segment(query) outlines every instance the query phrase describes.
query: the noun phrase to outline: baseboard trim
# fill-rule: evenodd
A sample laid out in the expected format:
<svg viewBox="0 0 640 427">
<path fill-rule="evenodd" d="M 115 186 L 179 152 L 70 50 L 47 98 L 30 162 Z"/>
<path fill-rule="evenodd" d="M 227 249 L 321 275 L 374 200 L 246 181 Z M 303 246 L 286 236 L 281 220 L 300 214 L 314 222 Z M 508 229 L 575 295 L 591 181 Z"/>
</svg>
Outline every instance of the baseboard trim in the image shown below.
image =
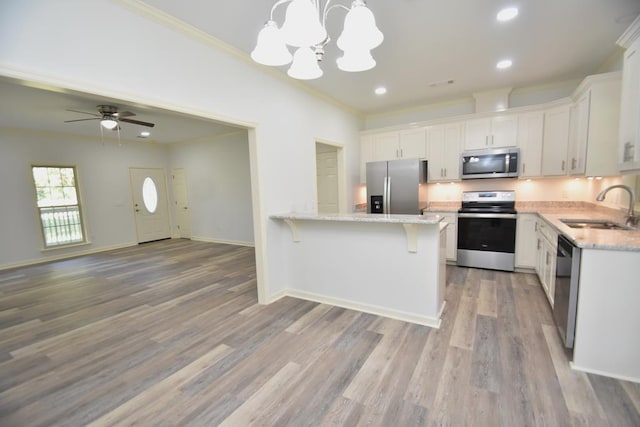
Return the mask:
<svg viewBox="0 0 640 427">
<path fill-rule="evenodd" d="M 251 247 L 255 247 L 255 243 L 253 242 L 238 241 L 234 240 L 229 240 L 213 238 L 196 236 L 191 236 L 191 240 L 203 242 L 212 243 L 226 244 L 240 246 Z"/>
<path fill-rule="evenodd" d="M 286 296 L 330 305 L 372 314 L 403 321 L 439 329 L 441 324 L 441 319 L 425 316 L 423 316 L 373 305 L 346 300 L 294 289 L 288 289 L 278 293 L 278 299 Z M 444 307 L 444 303 L 441 309 L 441 314 Z"/>
<path fill-rule="evenodd" d="M 269 296 L 267 301 L 266 304 L 270 304 L 275 302 L 287 296 L 288 296 L 287 290 L 283 290 Z"/>
<path fill-rule="evenodd" d="M 0 265 L 0 271 L 17 268 L 57 261 L 75 258 L 83 256 L 90 255 L 113 250 L 136 246 L 138 242 L 130 242 L 122 244 L 114 245 L 92 249 L 70 253 L 28 260 L 16 263 Z"/>
<path fill-rule="evenodd" d="M 578 366 L 574 362 L 570 362 L 571 369 L 582 372 L 604 376 L 617 379 L 636 383 L 640 383 L 640 377 L 635 377 L 616 374 L 609 372 L 605 371 L 586 368 Z"/>
</svg>

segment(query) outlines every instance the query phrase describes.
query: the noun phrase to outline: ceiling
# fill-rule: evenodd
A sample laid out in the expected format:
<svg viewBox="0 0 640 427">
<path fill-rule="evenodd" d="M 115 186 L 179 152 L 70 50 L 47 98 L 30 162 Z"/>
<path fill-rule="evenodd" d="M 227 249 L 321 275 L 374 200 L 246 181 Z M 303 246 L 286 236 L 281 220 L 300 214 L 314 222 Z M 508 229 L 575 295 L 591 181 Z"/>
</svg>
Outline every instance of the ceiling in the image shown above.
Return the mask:
<svg viewBox="0 0 640 427">
<path fill-rule="evenodd" d="M 340 52 L 332 41 L 327 47 L 323 63 L 324 77 L 302 83 L 366 115 L 387 112 L 471 96 L 475 92 L 509 87 L 522 88 L 578 79 L 595 72 L 617 52 L 616 40 L 640 12 L 640 0 L 548 0 L 544 1 L 460 0 L 453 1 L 425 0 L 367 0 L 368 6 L 375 14 L 378 26 L 385 35 L 384 43 L 373 51 L 378 67 L 362 73 L 349 73 L 338 70 L 334 62 Z M 191 140 L 235 132 L 238 128 L 213 121 L 139 105 L 128 105 L 116 100 L 79 93 L 59 92 L 24 86 L 0 78 L 0 126 L 30 128 L 100 137 L 98 121 L 63 122 L 90 116 L 66 110 L 96 112 L 99 104 L 115 105 L 122 111 L 134 111 L 134 119 L 156 123 L 148 140 L 153 142 L 168 143 Z M 240 0 L 228 1 L 192 0 L 185 2 L 170 0 L 143 0 L 147 4 L 173 16 L 248 54 L 254 47 L 258 33 L 267 19 L 274 0 Z M 332 10 L 327 21 L 329 35 L 335 40 L 340 33 L 344 10 Z M 495 21 L 497 11 L 507 5 L 517 5 L 521 12 L 515 20 L 505 23 Z M 122 124 L 120 138 L 136 140 L 142 126 Z M 514 61 L 512 69 L 499 71 L 494 66 L 499 60 L 508 57 Z M 372 91 L 381 84 L 388 88 L 387 95 L 377 96 Z M 279 6 L 274 16 L 281 24 L 285 8 Z M 430 83 L 453 80 L 454 84 L 432 87 Z M 105 131 L 105 138 L 117 138 L 117 133 Z M 332 4 L 349 4 L 349 0 L 332 0 Z M 279 67 L 285 80 L 287 67 Z"/>
<path fill-rule="evenodd" d="M 168 144 L 213 137 L 238 131 L 239 128 L 215 121 L 139 105 L 124 104 L 120 101 L 88 94 L 54 91 L 20 85 L 8 80 L 0 80 L 0 127 L 23 128 L 49 132 L 66 133 L 101 138 L 99 120 L 64 123 L 68 120 L 91 118 L 91 116 L 67 110 L 73 110 L 97 113 L 97 106 L 106 104 L 118 107 L 118 111 L 129 111 L 135 113 L 130 119 L 154 123 L 154 128 L 125 123 L 120 124 L 120 138 L 124 140 L 133 140 Z M 105 130 L 103 134 L 105 139 L 118 139 L 118 132 Z M 138 135 L 145 130 L 151 131 L 151 136 L 143 139 Z"/>
<path fill-rule="evenodd" d="M 375 15 L 378 26 L 385 35 L 383 44 L 372 52 L 378 64 L 374 69 L 359 73 L 347 73 L 338 69 L 335 62 L 340 52 L 333 41 L 327 45 L 322 67 L 325 76 L 305 84 L 365 114 L 373 114 L 433 103 L 447 99 L 468 97 L 475 92 L 508 87 L 527 87 L 583 78 L 595 72 L 616 50 L 615 42 L 640 11 L 640 0 L 541 0 L 535 1 L 513 0 L 366 0 Z M 274 0 L 240 0 L 228 1 L 192 0 L 185 2 L 170 0 L 143 0 L 148 4 L 169 14 L 247 53 L 254 49 L 258 33 L 268 18 Z M 327 20 L 327 29 L 333 40 L 338 39 L 346 11 L 336 9 L 331 11 Z M 501 8 L 514 5 L 520 8 L 519 16 L 507 23 L 498 23 L 494 17 Z M 513 60 L 513 68 L 499 72 L 495 67 L 498 61 L 507 57 Z M 282 5 L 275 10 L 274 18 L 281 26 L 286 7 Z M 383 96 L 376 96 L 373 92 L 378 85 L 385 85 L 389 91 Z M 454 80 L 452 85 L 431 87 L 430 83 Z M 333 0 L 331 4 L 349 4 L 351 0 Z M 286 74 L 287 65 L 280 69 Z"/>
</svg>

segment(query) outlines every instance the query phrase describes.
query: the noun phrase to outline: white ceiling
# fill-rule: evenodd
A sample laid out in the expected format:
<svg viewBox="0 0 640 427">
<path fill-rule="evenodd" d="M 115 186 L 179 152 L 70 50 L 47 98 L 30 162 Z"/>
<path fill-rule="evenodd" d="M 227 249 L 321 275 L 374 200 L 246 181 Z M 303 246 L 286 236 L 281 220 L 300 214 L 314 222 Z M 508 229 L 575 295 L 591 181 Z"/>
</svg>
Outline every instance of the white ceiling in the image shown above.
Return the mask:
<svg viewBox="0 0 640 427">
<path fill-rule="evenodd" d="M 323 63 L 324 77 L 303 84 L 365 114 L 375 114 L 469 96 L 475 92 L 509 87 L 522 88 L 582 78 L 597 71 L 616 51 L 615 41 L 640 12 L 640 0 L 505 0 L 367 0 L 386 39 L 373 53 L 379 65 L 375 69 L 361 73 L 347 73 L 337 69 L 335 62 L 339 52 L 333 41 L 328 45 Z M 24 127 L 99 137 L 97 120 L 64 124 L 64 120 L 91 117 L 65 110 L 71 109 L 95 113 L 97 104 L 115 104 L 120 110 L 136 112 L 134 119 L 156 123 L 149 140 L 161 143 L 169 143 L 219 135 L 238 130 L 221 123 L 79 93 L 63 93 L 22 86 L 7 80 L 0 80 L 0 127 Z M 182 2 L 171 0 L 144 0 L 147 4 L 173 16 L 249 54 L 275 0 L 237 0 L 229 1 L 193 0 Z M 512 22 L 496 23 L 495 14 L 505 5 L 518 5 L 521 14 Z M 337 8 L 328 17 L 328 31 L 333 40 L 338 37 L 345 12 Z M 143 127 L 123 123 L 120 137 L 134 140 Z M 510 70 L 497 71 L 495 63 L 507 56 L 515 62 Z M 389 92 L 381 97 L 374 95 L 372 90 L 379 85 L 387 86 Z M 453 79 L 455 84 L 430 88 L 429 83 Z M 275 19 L 281 23 L 285 7 L 276 9 Z M 349 4 L 349 0 L 332 0 L 332 4 Z M 280 67 L 286 79 L 287 67 Z"/>
<path fill-rule="evenodd" d="M 0 127 L 33 129 L 41 131 L 73 134 L 101 138 L 99 120 L 64 123 L 68 120 L 91 118 L 92 116 L 66 110 L 73 110 L 97 113 L 97 105 L 109 104 L 118 107 L 118 111 L 129 111 L 135 113 L 130 119 L 154 123 L 152 128 L 121 122 L 120 139 L 162 143 L 174 143 L 206 138 L 238 131 L 239 128 L 209 120 L 144 106 L 127 104 L 117 100 L 81 93 L 59 92 L 20 85 L 8 80 L 0 80 Z M 117 140 L 118 132 L 104 130 L 104 138 Z M 151 132 L 151 136 L 143 140 L 138 136 L 143 129 Z"/>
<path fill-rule="evenodd" d="M 468 97 L 475 92 L 508 87 L 526 87 L 582 78 L 595 72 L 616 50 L 615 42 L 640 11 L 640 0 L 366 0 L 385 36 L 384 44 L 372 51 L 378 67 L 362 73 L 347 73 L 337 69 L 335 61 L 340 52 L 333 41 L 328 45 L 322 65 L 324 76 L 306 84 L 365 114 L 379 113 L 453 98 Z M 185 2 L 170 0 L 144 0 L 149 4 L 247 53 L 254 48 L 257 35 L 267 19 L 274 0 L 240 0 L 228 1 L 192 0 Z M 346 11 L 334 9 L 327 19 L 329 36 L 336 40 L 340 32 Z M 517 5 L 521 12 L 515 20 L 499 24 L 494 17 L 500 9 L 510 5 Z M 496 71 L 495 64 L 504 57 L 513 59 L 514 67 L 505 71 Z M 281 26 L 287 5 L 276 8 L 275 18 Z M 385 85 L 389 92 L 381 98 L 372 93 L 377 85 Z M 428 84 L 451 79 L 455 81 L 451 86 L 433 88 Z M 333 0 L 331 4 L 349 4 L 351 0 Z"/>
</svg>

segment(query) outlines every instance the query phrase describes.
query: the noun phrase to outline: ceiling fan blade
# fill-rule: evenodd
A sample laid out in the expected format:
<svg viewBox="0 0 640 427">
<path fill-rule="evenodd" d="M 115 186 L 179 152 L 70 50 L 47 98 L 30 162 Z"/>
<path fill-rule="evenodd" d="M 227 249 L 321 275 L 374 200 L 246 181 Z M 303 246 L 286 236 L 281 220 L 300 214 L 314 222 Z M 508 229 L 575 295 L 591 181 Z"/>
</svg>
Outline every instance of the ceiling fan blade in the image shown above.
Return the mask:
<svg viewBox="0 0 640 427">
<path fill-rule="evenodd" d="M 128 111 L 125 111 L 117 113 L 118 118 L 122 118 L 135 116 L 136 114 L 132 112 Z"/>
<path fill-rule="evenodd" d="M 99 120 L 102 118 L 98 117 L 96 117 L 94 118 L 79 119 L 63 121 L 66 123 L 74 122 L 85 121 L 95 120 Z"/>
<path fill-rule="evenodd" d="M 66 111 L 78 113 L 91 115 L 100 118 L 98 117 L 102 117 L 99 114 L 88 112 L 76 110 L 70 109 L 66 109 Z"/>
<path fill-rule="evenodd" d="M 121 122 L 132 123 L 130 124 L 135 124 L 148 127 L 153 127 L 156 125 L 153 123 L 145 122 L 136 120 L 123 118 L 121 118 L 117 119 Z"/>
</svg>

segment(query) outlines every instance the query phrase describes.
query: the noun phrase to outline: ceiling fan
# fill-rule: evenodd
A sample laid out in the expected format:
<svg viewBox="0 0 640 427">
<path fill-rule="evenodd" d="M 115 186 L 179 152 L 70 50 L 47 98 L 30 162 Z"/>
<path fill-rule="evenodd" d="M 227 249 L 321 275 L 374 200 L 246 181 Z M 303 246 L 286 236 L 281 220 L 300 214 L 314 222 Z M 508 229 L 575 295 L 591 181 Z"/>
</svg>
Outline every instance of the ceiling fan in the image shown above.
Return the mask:
<svg viewBox="0 0 640 427">
<path fill-rule="evenodd" d="M 97 107 L 98 113 L 89 112 L 67 109 L 67 111 L 90 115 L 95 117 L 82 119 L 66 120 L 65 123 L 93 120 L 100 120 L 100 123 L 103 128 L 111 130 L 119 130 L 120 128 L 119 123 L 121 122 L 139 125 L 149 127 L 155 127 L 154 123 L 141 121 L 128 118 L 136 115 L 129 111 L 118 112 L 118 107 L 111 105 L 98 105 Z"/>
</svg>

